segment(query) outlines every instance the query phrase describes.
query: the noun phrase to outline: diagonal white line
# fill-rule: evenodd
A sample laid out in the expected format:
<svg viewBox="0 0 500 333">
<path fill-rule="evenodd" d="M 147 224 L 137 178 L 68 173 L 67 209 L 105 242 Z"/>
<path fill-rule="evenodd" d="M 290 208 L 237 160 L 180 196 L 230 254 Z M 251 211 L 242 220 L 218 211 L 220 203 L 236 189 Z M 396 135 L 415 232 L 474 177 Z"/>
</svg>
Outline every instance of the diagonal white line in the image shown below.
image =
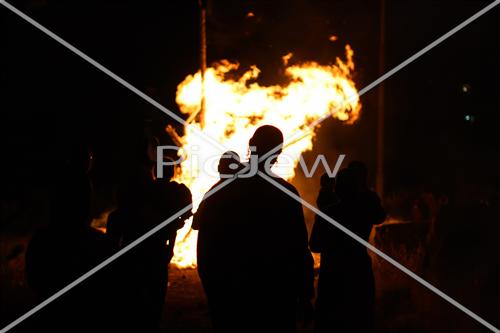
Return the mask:
<svg viewBox="0 0 500 333">
<path fill-rule="evenodd" d="M 163 222 L 158 225 L 105 260 L 54 294 L 3 328 L 0 333 L 5 333 L 18 325 L 63 295 L 114 261 L 165 227 L 170 223 L 189 211 L 193 208 L 193 204 L 189 204 Z M 231 178 L 222 182 L 210 190 L 203 196 L 197 197 L 195 201 L 199 199 L 206 199 L 236 179 L 237 178 Z M 248 168 L 244 168 L 243 172 Z"/>
<path fill-rule="evenodd" d="M 446 40 L 482 16 L 491 10 L 495 7 L 500 4 L 500 0 L 496 0 L 477 12 L 473 15 L 434 41 L 429 44 L 425 47 L 389 71 L 384 74 L 374 81 L 359 91 L 359 96 L 363 95 L 410 64 Z"/>
<path fill-rule="evenodd" d="M 95 67 L 102 71 L 122 85 L 130 90 L 140 97 L 167 114 L 182 124 L 186 125 L 185 121 L 139 90 L 127 82 L 117 75 L 107 69 L 96 61 L 86 55 L 67 42 L 44 27 L 8 3 L 4 0 L 0 0 L 0 3 L 32 25 L 67 48 L 74 53 L 78 55 Z M 406 66 L 431 49 L 487 12 L 500 3 L 500 0 L 497 0 L 491 4 L 434 42 L 419 52 L 360 91 L 360 96 L 373 88 Z M 32 313 L 23 315 L 21 320 L 16 320 L 17 323 L 13 326 L 11 324 L 6 326 L 11 328 L 18 324 L 72 288 L 117 258 L 117 257 L 98 266 L 98 269 L 77 283 L 79 279 L 72 283 L 70 288 L 66 288 L 54 298 L 48 302 L 46 301 L 34 308 Z M 138 239 L 137 242 L 131 243 L 135 246 L 146 239 L 163 226 L 167 225 L 169 219 Z M 196 132 L 220 148 L 226 149 L 220 143 L 193 127 Z M 214 193 L 232 181 L 231 179 L 222 183 L 211 191 L 210 195 Z M 278 146 L 263 156 L 269 156 L 277 151 Z M 126 252 L 134 247 L 121 249 Z M 315 124 L 316 125 L 328 117 L 326 117 Z M 1 332 L 6 332 L 5 327 Z"/>
<path fill-rule="evenodd" d="M 373 89 L 380 84 L 406 67 L 431 50 L 436 47 L 455 34 L 485 14 L 500 4 L 500 0 L 496 0 L 483 8 L 464 21 L 453 28 L 402 62 L 363 88 L 356 94 L 347 97 L 347 100 L 343 102 L 344 106 L 354 99 L 360 97 Z M 292 133 L 292 135 L 285 139 L 285 146 L 289 143 L 301 139 L 302 137 L 299 132 Z M 327 119 L 331 118 L 331 114 L 327 114 L 308 125 L 307 127 L 311 128 L 315 127 Z M 273 154 L 278 151 L 280 147 L 275 147 L 272 151 Z"/>
<path fill-rule="evenodd" d="M 359 243 L 367 248 L 422 285 L 448 302 L 493 332 L 500 333 L 500 330 L 449 296 L 398 262 L 342 225 L 323 212 L 294 193 L 261 171 L 257 173 L 270 183 L 321 217 Z"/>
<path fill-rule="evenodd" d="M 221 153 L 224 151 L 229 150 L 216 140 L 202 132 L 196 127 L 189 124 L 183 119 L 162 105 L 146 94 L 141 91 L 131 84 L 83 52 L 48 29 L 25 14 L 4 0 L 0 0 L 0 4 L 4 6 L 23 19 L 59 43 L 108 76 L 132 92 L 172 118 L 179 123 L 185 126 L 188 130 L 192 130 L 197 134 L 210 142 L 218 148 L 221 149 Z"/>
</svg>

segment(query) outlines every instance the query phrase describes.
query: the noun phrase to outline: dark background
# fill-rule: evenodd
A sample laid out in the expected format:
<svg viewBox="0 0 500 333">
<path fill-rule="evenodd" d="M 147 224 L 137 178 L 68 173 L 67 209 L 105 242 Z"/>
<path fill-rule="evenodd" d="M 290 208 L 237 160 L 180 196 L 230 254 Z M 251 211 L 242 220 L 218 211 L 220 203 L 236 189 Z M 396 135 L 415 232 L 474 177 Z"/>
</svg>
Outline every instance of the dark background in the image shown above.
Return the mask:
<svg viewBox="0 0 500 333">
<path fill-rule="evenodd" d="M 46 191 L 61 160 L 69 150 L 82 143 L 92 147 L 95 164 L 91 173 L 101 211 L 113 205 L 113 192 L 137 161 L 137 151 L 146 133 L 158 136 L 163 144 L 170 143 L 164 128 L 169 123 L 181 131 L 180 125 L 0 5 L 0 55 L 1 66 L 0 110 L 1 156 L 0 191 L 2 206 L 0 228 L 3 245 L 0 249 L 2 261 L 11 254 L 10 244 L 25 244 L 29 233 L 40 224 Z M 500 184 L 497 130 L 500 119 L 500 100 L 496 91 L 498 87 L 500 47 L 498 43 L 500 8 L 496 8 L 402 70 L 385 82 L 385 181 L 387 197 L 426 192 L 445 195 L 455 206 L 457 216 L 469 205 L 477 205 L 480 212 L 486 212 L 488 225 L 497 225 L 499 214 L 490 214 L 491 208 L 498 207 L 498 192 Z M 250 0 L 246 1 L 212 0 L 208 7 L 208 63 L 222 59 L 239 61 L 243 68 L 256 64 L 262 71 L 260 82 L 266 84 L 283 83 L 281 56 L 293 51 L 292 62 L 312 60 L 325 64 L 334 62 L 336 56 L 344 57 L 344 46 L 349 43 L 354 50 L 356 67 L 353 79 L 360 90 L 379 76 L 380 2 L 372 0 Z M 174 112 L 178 112 L 175 102 L 176 85 L 199 68 L 199 12 L 196 0 L 151 2 L 110 0 L 75 2 L 56 0 L 10 0 L 13 5 Z M 384 60 L 388 71 L 491 2 L 478 0 L 406 1 L 386 0 L 386 46 Z M 325 153 L 333 165 L 339 153 L 346 153 L 348 160 L 361 159 L 369 166 L 372 184 L 375 176 L 378 88 L 361 97 L 363 106 L 360 120 L 355 125 L 346 125 L 334 120 L 326 120 L 318 131 L 314 152 L 305 154 L 306 160 L 314 158 L 313 153 Z M 458 278 L 454 268 L 466 271 L 481 257 L 480 276 L 499 276 L 498 259 L 487 246 L 463 260 L 471 244 L 469 236 L 475 232 L 474 244 L 494 244 L 496 233 L 476 232 L 476 222 L 464 218 L 463 225 L 451 248 L 455 252 L 439 256 L 456 260 L 446 270 L 424 277 L 439 280 L 438 287 L 451 285 L 447 279 L 456 278 L 456 284 L 450 287 L 459 300 L 473 305 L 478 290 L 494 296 L 494 277 L 478 281 L 465 273 Z M 427 256 L 408 250 L 408 239 L 416 237 L 412 228 L 390 234 L 379 246 L 388 252 L 395 240 L 403 243 L 408 252 L 407 263 L 400 247 L 395 250 L 396 257 L 417 272 Z M 409 292 L 415 294 L 422 314 L 430 316 L 448 308 L 446 319 L 438 318 L 441 324 L 472 322 L 448 305 L 429 306 L 419 286 Z M 416 286 L 415 281 L 390 280 L 401 273 L 375 265 L 376 276 L 389 280 L 382 288 L 384 300 L 391 297 L 394 288 L 385 288 L 389 283 Z M 317 182 L 308 182 L 299 174 L 295 182 L 304 198 L 313 203 L 317 192 Z M 26 304 L 16 307 L 7 287 L 18 287 L 7 266 L 9 280 L 2 285 L 10 309 L 24 309 Z M 493 320 L 498 313 L 491 305 L 479 302 L 472 308 Z M 403 308 L 401 299 L 410 298 L 404 290 L 396 302 L 383 301 L 398 310 Z M 478 287 L 469 295 L 461 295 L 472 285 Z M 327 39 L 334 34 L 340 39 L 333 43 Z M 7 313 L 13 318 L 21 313 Z"/>
</svg>

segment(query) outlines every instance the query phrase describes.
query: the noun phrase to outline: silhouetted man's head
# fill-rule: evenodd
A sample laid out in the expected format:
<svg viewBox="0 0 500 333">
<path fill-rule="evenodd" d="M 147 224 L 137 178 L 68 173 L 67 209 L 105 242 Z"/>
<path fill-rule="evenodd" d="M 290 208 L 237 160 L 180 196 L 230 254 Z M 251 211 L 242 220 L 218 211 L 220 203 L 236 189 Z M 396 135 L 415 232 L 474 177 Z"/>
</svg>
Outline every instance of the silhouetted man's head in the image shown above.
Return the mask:
<svg viewBox="0 0 500 333">
<path fill-rule="evenodd" d="M 344 168 L 338 172 L 336 179 L 336 183 L 335 188 L 336 192 L 340 198 L 344 200 L 348 200 L 354 197 L 358 191 L 358 185 L 357 178 L 355 173 L 352 169 L 348 168 Z"/>
<path fill-rule="evenodd" d="M 281 153 L 284 141 L 282 132 L 277 128 L 273 126 L 269 125 L 264 125 L 257 129 L 252 137 L 249 142 L 249 146 L 254 147 L 255 151 L 251 151 L 251 154 L 259 156 L 259 158 L 265 155 L 271 151 L 273 151 L 270 155 L 273 163 L 275 163 L 277 156 Z"/>
<path fill-rule="evenodd" d="M 333 190 L 335 186 L 335 179 L 334 177 L 330 177 L 327 173 L 325 173 L 321 176 L 320 180 L 320 184 L 321 188 L 325 188 L 324 189 L 333 191 Z"/>
<path fill-rule="evenodd" d="M 348 167 L 354 174 L 357 180 L 360 190 L 365 190 L 368 186 L 367 174 L 368 174 L 367 168 L 365 164 L 363 162 L 354 160 L 350 163 Z"/>
<path fill-rule="evenodd" d="M 218 171 L 222 179 L 223 178 L 227 178 L 231 176 L 236 174 L 242 167 L 240 160 L 240 156 L 236 152 L 232 151 L 225 151 L 221 156 L 218 166 Z"/>
</svg>

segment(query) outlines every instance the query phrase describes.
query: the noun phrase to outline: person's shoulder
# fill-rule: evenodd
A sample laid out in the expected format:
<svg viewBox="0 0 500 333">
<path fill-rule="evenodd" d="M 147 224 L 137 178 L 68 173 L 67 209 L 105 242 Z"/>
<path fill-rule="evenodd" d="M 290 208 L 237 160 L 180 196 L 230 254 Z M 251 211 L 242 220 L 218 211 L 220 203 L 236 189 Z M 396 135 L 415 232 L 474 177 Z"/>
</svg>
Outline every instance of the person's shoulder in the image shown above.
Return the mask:
<svg viewBox="0 0 500 333">
<path fill-rule="evenodd" d="M 369 190 L 367 192 L 367 197 L 371 200 L 375 202 L 380 202 L 380 198 L 378 194 L 375 191 Z"/>
<path fill-rule="evenodd" d="M 299 193 L 295 186 L 290 183 L 283 178 L 275 174 L 269 176 L 270 179 L 266 179 L 258 176 L 261 185 L 260 190 L 264 190 L 267 194 L 277 198 L 282 198 L 288 201 L 288 200 L 295 201 L 296 197 L 300 197 Z"/>
<path fill-rule="evenodd" d="M 366 189 L 368 190 L 361 191 L 358 195 L 358 199 L 362 199 L 361 200 L 366 202 L 371 201 L 371 202 L 379 200 L 378 194 L 374 191 L 370 189 Z"/>
<path fill-rule="evenodd" d="M 221 196 L 227 193 L 229 193 L 239 185 L 241 185 L 238 178 L 235 178 L 228 181 L 225 179 L 221 179 L 218 181 L 206 192 L 204 197 L 214 197 Z"/>
<path fill-rule="evenodd" d="M 177 185 L 178 183 L 178 188 L 180 192 L 186 195 L 191 195 L 191 191 L 190 190 L 185 184 L 179 183 L 176 182 Z"/>
<path fill-rule="evenodd" d="M 177 182 L 178 181 L 171 181 L 169 182 L 165 185 L 171 188 L 171 189 L 180 193 L 180 194 L 187 195 L 191 195 L 191 191 L 190 190 L 185 184 Z"/>
<path fill-rule="evenodd" d="M 277 176 L 273 177 L 274 180 L 289 191 L 297 195 L 299 195 L 299 193 L 295 186 L 281 177 Z"/>
<path fill-rule="evenodd" d="M 222 202 L 227 202 L 235 199 L 239 193 L 243 191 L 244 184 L 240 183 L 239 179 L 236 178 L 226 182 L 226 179 L 217 181 L 204 195 L 200 207 L 206 208 L 211 206 L 212 204 Z"/>
</svg>

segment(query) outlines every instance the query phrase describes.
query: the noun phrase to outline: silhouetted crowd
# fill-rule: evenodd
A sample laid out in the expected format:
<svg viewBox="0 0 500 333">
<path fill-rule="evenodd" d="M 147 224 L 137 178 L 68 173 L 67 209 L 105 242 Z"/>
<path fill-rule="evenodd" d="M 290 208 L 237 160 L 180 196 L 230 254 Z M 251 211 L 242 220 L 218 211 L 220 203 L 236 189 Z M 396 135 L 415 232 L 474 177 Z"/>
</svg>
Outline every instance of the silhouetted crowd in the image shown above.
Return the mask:
<svg viewBox="0 0 500 333">
<path fill-rule="evenodd" d="M 301 203 L 258 175 L 240 178 L 237 174 L 248 167 L 235 152 L 229 151 L 222 155 L 219 164 L 220 181 L 205 196 L 193 218 L 192 228 L 199 230 L 197 249 L 198 271 L 208 302 L 214 332 L 296 332 L 298 324 L 308 325 L 313 323 L 315 332 L 372 332 L 375 287 L 370 257 L 365 248 L 326 220 L 317 215 L 309 240 Z M 168 283 L 168 266 L 173 256 L 176 234 L 190 215 L 190 209 L 167 224 L 166 220 L 192 203 L 191 193 L 187 187 L 172 180 L 174 173 L 173 165 L 163 166 L 164 178 L 156 178 L 156 164 L 149 153 L 159 143 L 148 139 L 142 148 L 140 162 L 117 194 L 117 208 L 109 215 L 105 234 L 91 227 L 92 186 L 88 176 L 93 159 L 86 149 L 76 148 L 64 163 L 55 180 L 51 196 L 50 225 L 33 236 L 26 255 L 26 266 L 28 282 L 41 303 L 86 273 L 86 279 L 18 326 L 18 331 L 86 332 L 159 332 Z M 352 162 L 348 168 L 340 170 L 335 180 L 323 174 L 317 205 L 321 211 L 363 239 L 367 241 L 373 225 L 384 222 L 385 214 L 378 196 L 368 188 L 366 167 L 360 162 Z M 259 158 L 258 171 L 269 173 L 283 147 L 283 135 L 276 127 L 262 126 L 256 130 L 249 143 L 251 156 Z M 321 253 L 321 265 L 316 296 L 314 285 L 314 263 L 311 251 Z M 300 196 L 294 186 L 274 174 L 272 178 L 289 191 Z M 99 270 L 93 268 L 109 260 L 113 262 Z M 115 258 L 120 249 L 124 254 Z"/>
<path fill-rule="evenodd" d="M 321 253 L 320 271 L 318 285 L 318 295 L 316 303 L 316 313 L 315 332 L 331 332 L 335 330 L 341 332 L 369 332 L 373 330 L 373 313 L 375 294 L 375 286 L 372 268 L 371 260 L 365 247 L 321 217 L 317 216 L 311 233 L 310 246 L 313 252 Z M 385 220 L 386 214 L 381 205 L 377 194 L 368 189 L 367 182 L 367 172 L 365 167 L 361 162 L 353 161 L 347 169 L 340 170 L 335 181 L 322 176 L 322 185 L 317 202 L 318 208 L 327 215 L 364 240 L 368 241 L 373 225 L 380 224 Z"/>
</svg>

